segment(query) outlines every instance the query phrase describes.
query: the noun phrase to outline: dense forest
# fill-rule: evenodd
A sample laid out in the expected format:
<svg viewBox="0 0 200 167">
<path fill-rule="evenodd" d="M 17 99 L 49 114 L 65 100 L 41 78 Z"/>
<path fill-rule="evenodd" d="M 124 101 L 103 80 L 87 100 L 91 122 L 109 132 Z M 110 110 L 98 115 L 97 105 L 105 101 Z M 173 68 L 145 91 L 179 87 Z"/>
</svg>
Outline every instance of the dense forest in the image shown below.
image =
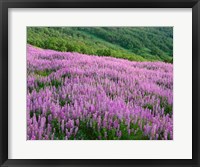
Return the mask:
<svg viewBox="0 0 200 167">
<path fill-rule="evenodd" d="M 172 63 L 173 61 L 173 27 L 28 27 L 27 30 L 28 43 L 35 46 L 46 49 L 51 49 L 66 52 L 66 51 L 73 52 L 77 52 L 92 55 L 111 56 L 119 58 L 127 59 L 133 61 L 162 61 Z"/>
</svg>

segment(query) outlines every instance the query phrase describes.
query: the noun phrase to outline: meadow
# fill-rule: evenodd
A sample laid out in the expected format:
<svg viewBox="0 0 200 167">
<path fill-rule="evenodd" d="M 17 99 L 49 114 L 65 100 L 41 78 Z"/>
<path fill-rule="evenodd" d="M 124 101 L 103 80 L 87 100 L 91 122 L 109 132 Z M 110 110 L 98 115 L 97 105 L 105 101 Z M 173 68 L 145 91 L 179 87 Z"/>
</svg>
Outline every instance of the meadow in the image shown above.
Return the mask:
<svg viewBox="0 0 200 167">
<path fill-rule="evenodd" d="M 48 49 L 43 49 L 27 44 L 27 140 L 173 140 L 173 64 L 160 61 L 150 62 L 152 61 L 130 61 L 130 59 L 125 57 L 121 58 L 109 55 L 91 55 L 70 51 L 59 51 Z"/>
</svg>

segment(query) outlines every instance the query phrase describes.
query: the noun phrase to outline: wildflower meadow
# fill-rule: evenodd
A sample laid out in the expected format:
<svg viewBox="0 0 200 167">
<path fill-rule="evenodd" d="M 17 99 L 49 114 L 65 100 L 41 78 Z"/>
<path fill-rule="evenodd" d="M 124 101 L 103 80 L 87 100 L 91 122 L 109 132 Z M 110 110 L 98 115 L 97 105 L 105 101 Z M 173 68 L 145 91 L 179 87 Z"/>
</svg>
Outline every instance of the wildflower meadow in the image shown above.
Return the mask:
<svg viewBox="0 0 200 167">
<path fill-rule="evenodd" d="M 108 56 L 99 56 L 84 54 L 76 52 L 63 52 L 47 49 L 43 49 L 27 44 L 27 140 L 173 140 L 173 64 L 163 62 L 159 61 L 155 62 L 139 62 Z"/>
</svg>

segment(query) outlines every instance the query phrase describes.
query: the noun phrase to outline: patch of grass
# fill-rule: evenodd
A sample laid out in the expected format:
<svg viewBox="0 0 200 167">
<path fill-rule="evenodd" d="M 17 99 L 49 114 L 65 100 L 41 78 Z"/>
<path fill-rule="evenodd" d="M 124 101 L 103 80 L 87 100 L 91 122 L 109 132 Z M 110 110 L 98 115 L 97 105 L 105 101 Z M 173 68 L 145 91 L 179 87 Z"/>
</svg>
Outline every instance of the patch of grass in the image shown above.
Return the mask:
<svg viewBox="0 0 200 167">
<path fill-rule="evenodd" d="M 63 107 L 66 103 L 66 101 L 62 99 L 59 100 L 59 105 Z"/>
<path fill-rule="evenodd" d="M 63 107 L 65 104 L 69 104 L 68 105 L 72 104 L 73 105 L 72 99 L 68 96 L 70 95 L 66 95 L 66 98 L 64 99 L 60 98 L 59 101 L 59 105 Z"/>
<path fill-rule="evenodd" d="M 165 107 L 164 112 L 166 114 L 172 115 L 173 113 L 173 109 L 172 105 L 167 104 Z"/>
<path fill-rule="evenodd" d="M 30 111 L 30 117 L 32 118 L 34 114 L 34 112 L 32 111 Z"/>
<path fill-rule="evenodd" d="M 44 77 L 49 75 L 53 72 L 55 71 L 47 69 L 42 71 L 38 70 L 35 70 L 34 73 L 41 76 L 45 76 Z"/>
<path fill-rule="evenodd" d="M 48 117 L 51 113 L 51 111 L 49 109 L 46 114 L 47 118 L 48 118 Z"/>
<path fill-rule="evenodd" d="M 58 120 L 59 119 L 53 119 L 51 122 L 51 124 L 54 130 L 55 127 L 54 139 L 57 140 L 57 139 L 60 140 L 64 140 L 65 138 L 65 133 L 62 132 L 60 124 Z"/>
<path fill-rule="evenodd" d="M 34 89 L 38 92 L 42 89 L 43 89 L 47 86 L 55 86 L 57 89 L 60 85 L 61 87 L 61 81 L 55 80 L 50 80 L 52 81 L 48 83 L 47 81 L 47 83 L 41 82 L 39 80 L 35 81 L 37 82 L 37 87 Z"/>
<path fill-rule="evenodd" d="M 172 115 L 173 113 L 173 106 L 169 104 L 168 103 L 167 99 L 163 97 L 160 97 L 160 107 L 163 108 L 164 108 L 164 114 L 166 115 L 167 114 Z"/>
<path fill-rule="evenodd" d="M 148 140 L 148 137 L 146 136 L 144 136 L 143 132 L 142 132 L 137 124 L 132 124 L 131 122 L 130 127 L 130 129 L 133 129 L 138 131 L 135 133 L 131 132 L 129 136 L 127 129 L 127 125 L 123 122 L 121 123 L 120 124 L 120 130 L 122 131 L 122 135 L 120 139 L 121 140 Z"/>
<path fill-rule="evenodd" d="M 122 134 L 120 138 L 117 137 L 116 132 L 117 134 L 117 129 L 111 128 L 113 129 L 109 130 L 105 128 L 100 129 L 100 131 L 98 131 L 97 124 L 98 123 L 94 122 L 92 127 L 88 127 L 87 124 L 87 123 L 89 120 L 84 122 L 80 122 L 79 130 L 78 131 L 75 137 L 75 138 L 79 140 L 79 139 L 88 140 L 98 140 L 100 136 L 101 140 L 146 140 L 149 138 L 146 136 L 144 136 L 143 132 L 140 130 L 138 125 L 136 124 L 131 124 L 130 127 L 132 129 L 137 130 L 136 134 L 132 132 L 133 133 L 128 134 L 127 127 L 127 125 L 123 122 L 120 123 L 120 130 L 122 133 L 120 134 Z M 104 134 L 107 133 L 107 137 L 105 138 Z"/>
<path fill-rule="evenodd" d="M 96 124 L 95 126 L 94 124 L 95 128 L 89 127 L 87 126 L 87 122 L 85 121 L 86 122 L 81 121 L 79 125 L 79 129 L 75 137 L 77 140 L 83 140 L 81 139 L 88 140 L 94 140 L 98 139 L 98 132 L 95 130 L 93 129 L 96 129 Z"/>
<path fill-rule="evenodd" d="M 45 83 L 38 81 L 37 80 L 37 84 L 39 89 L 43 89 L 45 87 Z"/>
<path fill-rule="evenodd" d="M 151 104 L 146 104 L 142 107 L 146 109 L 147 107 L 149 110 L 153 110 L 153 105 Z"/>
<path fill-rule="evenodd" d="M 30 117 L 32 118 L 34 115 L 35 114 L 37 120 L 37 122 L 39 117 L 42 113 L 42 111 L 38 110 L 34 111 L 30 111 Z"/>
<path fill-rule="evenodd" d="M 56 87 L 57 89 L 60 85 L 61 87 L 61 81 L 56 80 L 52 80 L 51 83 L 51 85 Z"/>
</svg>

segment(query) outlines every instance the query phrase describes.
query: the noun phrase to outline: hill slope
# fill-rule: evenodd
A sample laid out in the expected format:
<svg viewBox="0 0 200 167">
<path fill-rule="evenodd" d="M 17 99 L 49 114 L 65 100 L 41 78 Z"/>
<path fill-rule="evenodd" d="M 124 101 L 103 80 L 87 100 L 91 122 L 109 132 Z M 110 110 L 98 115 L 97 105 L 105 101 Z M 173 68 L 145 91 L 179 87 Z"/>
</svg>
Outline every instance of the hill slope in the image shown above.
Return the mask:
<svg viewBox="0 0 200 167">
<path fill-rule="evenodd" d="M 60 51 L 67 51 L 83 53 L 93 55 L 99 55 L 112 56 L 114 57 L 137 61 L 159 61 L 172 62 L 173 52 L 173 27 L 28 27 L 27 30 L 28 43 L 42 48 L 48 49 L 52 49 Z"/>
<path fill-rule="evenodd" d="M 146 139 L 161 140 L 173 140 L 173 65 L 168 63 L 158 62 L 133 62 L 126 60 L 109 57 L 96 56 L 67 52 L 61 52 L 39 49 L 28 45 L 27 50 L 28 54 L 27 61 L 27 140 L 53 140 L 74 139 L 79 140 L 83 139 L 88 140 L 104 139 L 109 140 L 142 140 Z"/>
</svg>

